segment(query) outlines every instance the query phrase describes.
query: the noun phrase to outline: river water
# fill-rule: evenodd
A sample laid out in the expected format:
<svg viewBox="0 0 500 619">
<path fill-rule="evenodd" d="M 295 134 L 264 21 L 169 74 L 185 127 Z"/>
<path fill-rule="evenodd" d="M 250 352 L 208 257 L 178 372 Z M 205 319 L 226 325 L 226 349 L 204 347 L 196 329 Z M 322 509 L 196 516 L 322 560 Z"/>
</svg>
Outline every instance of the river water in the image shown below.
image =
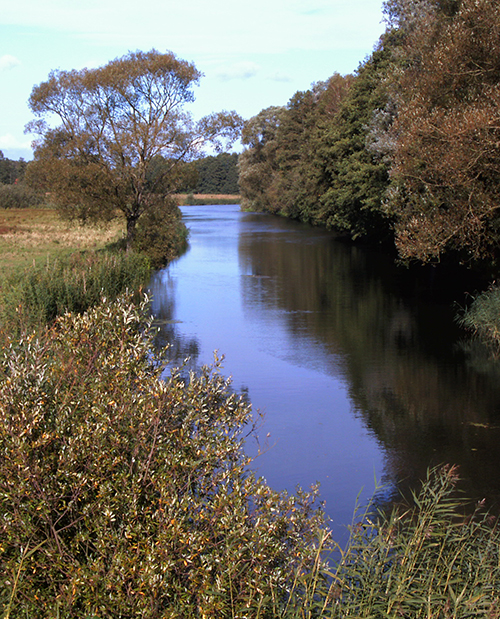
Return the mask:
<svg viewBox="0 0 500 619">
<path fill-rule="evenodd" d="M 390 502 L 401 490 L 407 491 L 434 465 L 450 463 L 459 465 L 464 493 L 495 506 L 500 496 L 500 369 L 455 324 L 449 281 L 433 277 L 431 269 L 418 279 L 404 268 L 395 268 L 392 256 L 343 243 L 327 231 L 265 214 L 241 213 L 237 205 L 183 207 L 184 219 L 191 232 L 188 251 L 152 278 L 153 310 L 162 330 L 162 339 L 170 343 L 173 362 L 178 364 L 189 355 L 191 366 L 212 362 L 215 349 L 224 357 L 224 373 L 232 376 L 234 389 L 247 394 L 255 410 L 259 409 L 264 417 L 258 431 L 259 443 L 250 438 L 246 450 L 251 454 L 262 452 L 253 465 L 274 489 L 293 492 L 297 484 L 305 488 L 318 481 L 321 485 L 320 495 L 334 528 L 350 523 L 357 496 L 362 503 L 374 492 L 376 483 L 384 485 L 379 500 Z"/>
</svg>

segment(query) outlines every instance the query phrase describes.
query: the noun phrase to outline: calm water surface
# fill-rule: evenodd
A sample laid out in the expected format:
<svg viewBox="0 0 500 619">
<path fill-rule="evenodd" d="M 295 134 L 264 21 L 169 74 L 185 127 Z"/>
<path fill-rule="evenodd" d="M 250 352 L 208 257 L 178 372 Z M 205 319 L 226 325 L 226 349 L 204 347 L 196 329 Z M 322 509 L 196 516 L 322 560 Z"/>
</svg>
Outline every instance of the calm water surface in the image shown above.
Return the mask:
<svg viewBox="0 0 500 619">
<path fill-rule="evenodd" d="M 443 282 L 428 282 L 432 294 L 401 269 L 395 269 L 390 257 L 341 243 L 329 232 L 263 214 L 241 213 L 238 206 L 182 207 L 186 223 L 190 230 L 190 248 L 182 257 L 155 275 L 151 283 L 153 308 L 177 364 L 190 355 L 193 366 L 212 362 L 215 349 L 225 356 L 224 373 L 232 376 L 235 390 L 247 392 L 253 406 L 265 415 L 259 431 L 261 454 L 254 465 L 275 490 L 307 487 L 319 480 L 326 509 L 335 526 L 349 524 L 358 493 L 363 500 L 373 493 L 376 479 L 386 485 L 380 499 L 390 501 L 401 486 L 412 487 L 431 465 L 448 462 L 460 465 L 464 491 L 477 499 L 486 496 L 493 506 L 500 495 L 500 371 L 454 325 L 450 298 L 443 294 Z M 255 454 L 259 446 L 251 439 L 246 450 Z"/>
</svg>

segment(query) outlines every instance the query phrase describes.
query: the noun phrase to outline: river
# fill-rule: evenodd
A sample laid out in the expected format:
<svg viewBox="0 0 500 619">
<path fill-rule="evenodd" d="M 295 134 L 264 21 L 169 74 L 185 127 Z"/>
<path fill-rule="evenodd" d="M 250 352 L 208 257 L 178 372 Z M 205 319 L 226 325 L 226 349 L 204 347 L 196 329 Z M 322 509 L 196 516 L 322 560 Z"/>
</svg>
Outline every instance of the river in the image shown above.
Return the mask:
<svg viewBox="0 0 500 619">
<path fill-rule="evenodd" d="M 247 450 L 251 455 L 262 452 L 253 465 L 274 489 L 293 491 L 297 485 L 307 488 L 316 481 L 334 530 L 349 524 L 358 495 L 361 503 L 371 496 L 377 483 L 383 485 L 378 500 L 388 502 L 414 486 L 430 466 L 442 463 L 458 464 L 463 478 L 462 486 L 466 495 L 478 499 L 485 497 L 494 508 L 500 496 L 500 368 L 455 325 L 451 297 L 442 281 L 418 280 L 404 268 L 395 268 L 393 258 L 382 251 L 367 250 L 338 240 L 331 232 L 269 215 L 240 212 L 238 205 L 182 207 L 183 215 L 190 232 L 189 248 L 184 255 L 154 275 L 150 286 L 153 296 L 153 311 L 162 329 L 161 338 L 171 344 L 171 358 L 176 365 L 189 355 L 191 367 L 212 362 L 215 349 L 224 357 L 224 373 L 232 376 L 234 389 L 247 394 L 255 409 L 264 415 L 258 431 L 259 441 L 248 439 Z"/>
</svg>

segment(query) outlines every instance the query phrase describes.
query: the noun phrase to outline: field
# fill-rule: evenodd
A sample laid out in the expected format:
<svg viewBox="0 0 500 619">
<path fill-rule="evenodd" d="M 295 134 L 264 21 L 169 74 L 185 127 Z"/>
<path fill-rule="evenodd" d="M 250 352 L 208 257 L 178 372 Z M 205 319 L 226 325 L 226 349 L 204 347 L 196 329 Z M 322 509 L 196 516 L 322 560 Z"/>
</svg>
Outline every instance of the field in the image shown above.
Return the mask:
<svg viewBox="0 0 500 619">
<path fill-rule="evenodd" d="M 6 274 L 22 268 L 33 263 L 39 263 L 53 258 L 66 256 L 74 251 L 91 250 L 99 249 L 118 240 L 123 236 L 125 228 L 123 221 L 117 220 L 105 227 L 88 226 L 84 227 L 78 224 L 60 220 L 54 209 L 45 208 L 29 209 L 0 209 L 0 272 Z"/>
<path fill-rule="evenodd" d="M 221 204 L 239 204 L 241 200 L 241 196 L 237 194 L 177 194 L 178 205 L 199 205 L 206 204 L 210 205 Z"/>
</svg>

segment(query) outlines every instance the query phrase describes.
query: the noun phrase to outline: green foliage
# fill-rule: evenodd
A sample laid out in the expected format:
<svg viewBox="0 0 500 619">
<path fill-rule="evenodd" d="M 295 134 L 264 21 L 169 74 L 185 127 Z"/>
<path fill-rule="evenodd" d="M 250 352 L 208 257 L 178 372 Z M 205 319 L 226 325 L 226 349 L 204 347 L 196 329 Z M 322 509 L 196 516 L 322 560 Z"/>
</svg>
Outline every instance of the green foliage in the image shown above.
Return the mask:
<svg viewBox="0 0 500 619">
<path fill-rule="evenodd" d="M 240 196 L 238 195 L 226 196 L 222 197 L 218 196 L 197 194 L 189 193 L 182 201 L 183 206 L 196 205 L 226 205 L 239 204 L 240 200 Z"/>
<path fill-rule="evenodd" d="M 491 345 L 492 349 L 497 357 L 500 352 L 500 286 L 492 285 L 488 290 L 482 293 L 474 299 L 473 303 L 463 313 L 458 319 L 459 324 L 479 336 L 480 339 Z"/>
<path fill-rule="evenodd" d="M 176 370 L 162 381 L 162 356 L 154 352 L 145 302 L 137 308 L 125 297 L 79 315 L 64 314 L 39 340 L 30 334 L 4 349 L 0 367 L 0 603 L 6 617 L 153 617 L 277 617 L 283 613 L 292 591 L 301 592 L 295 573 L 304 578 L 322 565 L 317 552 L 322 516 L 313 508 L 314 494 L 298 492 L 296 496 L 276 493 L 248 470 L 249 461 L 242 449 L 242 430 L 248 431 L 252 407 L 232 392 L 229 381 L 219 376 L 219 362 L 184 380 Z"/>
<path fill-rule="evenodd" d="M 317 162 L 325 189 L 320 198 L 317 219 L 328 227 L 345 232 L 354 239 L 361 237 L 370 237 L 376 240 L 383 240 L 390 235 L 391 222 L 384 212 L 383 201 L 388 184 L 388 162 L 371 148 L 373 139 L 371 135 L 374 119 L 387 108 L 389 101 L 387 78 L 393 61 L 392 39 L 386 37 L 368 60 L 358 70 L 356 78 L 341 105 L 338 113 L 329 123 L 325 123 L 322 132 L 317 139 Z"/>
<path fill-rule="evenodd" d="M 249 147 L 240 155 L 239 166 L 243 208 L 268 211 L 333 228 L 355 238 L 368 236 L 379 239 L 390 236 L 391 223 L 383 207 L 383 199 L 388 183 L 388 162 L 371 148 L 373 116 L 386 108 L 388 101 L 386 78 L 392 57 L 391 44 L 389 38 L 360 69 L 356 77 L 335 75 L 326 82 L 315 84 L 310 91 L 296 93 L 285 108 L 271 108 L 264 110 L 246 124 L 243 133 L 243 143 Z"/>
<path fill-rule="evenodd" d="M 149 260 L 143 255 L 136 253 L 117 253 L 102 252 L 98 253 L 73 254 L 66 260 L 57 259 L 42 266 L 33 266 L 26 268 L 24 272 L 13 277 L 5 276 L 0 281 L 1 298 L 0 305 L 0 330 L 4 336 L 8 334 L 19 333 L 32 325 L 43 325 L 52 321 L 59 315 L 68 311 L 81 312 L 99 303 L 103 296 L 114 300 L 127 289 L 136 290 L 147 283 L 151 268 Z"/>
<path fill-rule="evenodd" d="M 195 160 L 192 164 L 196 173 L 193 177 L 190 183 L 185 185 L 179 189 L 180 193 L 184 191 L 205 194 L 239 194 L 237 163 L 238 163 L 238 154 L 234 153 L 222 153 L 216 156 L 210 156 Z"/>
<path fill-rule="evenodd" d="M 27 164 L 22 158 L 17 161 L 6 158 L 0 149 L 0 184 L 15 184 L 23 180 L 25 171 Z"/>
<path fill-rule="evenodd" d="M 0 208 L 27 208 L 40 206 L 45 203 L 45 196 L 36 192 L 25 184 L 21 183 L 19 184 L 0 184 Z"/>
<path fill-rule="evenodd" d="M 242 141 L 248 148 L 240 155 L 238 163 L 239 183 L 242 197 L 241 206 L 243 210 L 265 211 L 273 213 L 277 211 L 274 181 L 276 166 L 275 158 L 277 147 L 277 133 L 285 108 L 273 106 L 265 109 L 245 123 L 242 133 Z"/>
<path fill-rule="evenodd" d="M 182 220 L 180 209 L 172 198 L 160 199 L 156 205 L 148 210 L 140 220 L 134 242 L 134 249 L 144 254 L 149 258 L 152 268 L 160 268 L 179 255 L 186 247 L 187 243 L 188 231 Z"/>
</svg>

